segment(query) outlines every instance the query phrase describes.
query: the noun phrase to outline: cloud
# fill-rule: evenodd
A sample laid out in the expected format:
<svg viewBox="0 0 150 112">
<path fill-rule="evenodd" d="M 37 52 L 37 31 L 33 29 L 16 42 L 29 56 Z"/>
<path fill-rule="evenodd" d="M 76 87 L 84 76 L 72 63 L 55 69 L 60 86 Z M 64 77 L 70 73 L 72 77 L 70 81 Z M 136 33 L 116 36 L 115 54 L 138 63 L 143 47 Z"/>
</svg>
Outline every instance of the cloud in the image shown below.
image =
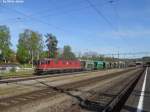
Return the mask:
<svg viewBox="0 0 150 112">
<path fill-rule="evenodd" d="M 136 31 L 129 30 L 118 32 L 113 32 L 112 35 L 117 36 L 119 36 L 125 38 L 138 38 L 149 37 L 150 35 L 150 29 L 146 30 L 142 30 Z"/>
<path fill-rule="evenodd" d="M 115 39 L 120 38 L 146 38 L 150 37 L 150 29 L 146 29 L 142 30 L 143 29 L 139 30 L 130 30 L 116 31 L 108 31 L 99 33 L 100 38 L 101 37 L 110 38 L 117 38 Z"/>
</svg>

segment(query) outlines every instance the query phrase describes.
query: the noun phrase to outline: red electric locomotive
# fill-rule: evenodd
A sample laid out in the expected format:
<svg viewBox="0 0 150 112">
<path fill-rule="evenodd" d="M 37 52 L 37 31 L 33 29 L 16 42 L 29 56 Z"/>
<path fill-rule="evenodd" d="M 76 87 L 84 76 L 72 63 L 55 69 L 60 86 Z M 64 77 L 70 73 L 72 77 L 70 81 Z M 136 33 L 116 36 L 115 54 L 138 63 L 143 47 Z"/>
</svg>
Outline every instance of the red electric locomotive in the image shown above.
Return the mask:
<svg viewBox="0 0 150 112">
<path fill-rule="evenodd" d="M 82 68 L 79 60 L 68 60 L 52 59 L 42 59 L 38 61 L 36 65 L 35 72 L 38 73 L 42 74 L 46 73 L 50 73 L 63 72 L 79 71 L 83 69 Z"/>
</svg>

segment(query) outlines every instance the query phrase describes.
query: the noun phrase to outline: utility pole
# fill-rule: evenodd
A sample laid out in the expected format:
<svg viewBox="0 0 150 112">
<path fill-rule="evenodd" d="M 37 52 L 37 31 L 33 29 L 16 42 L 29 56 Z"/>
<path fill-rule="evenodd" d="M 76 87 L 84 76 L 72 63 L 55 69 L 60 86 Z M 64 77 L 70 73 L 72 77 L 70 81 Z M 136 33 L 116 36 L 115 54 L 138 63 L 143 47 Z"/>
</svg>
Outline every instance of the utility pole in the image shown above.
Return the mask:
<svg viewBox="0 0 150 112">
<path fill-rule="evenodd" d="M 112 53 L 112 61 L 114 61 L 114 55 Z"/>
<path fill-rule="evenodd" d="M 119 61 L 119 55 L 120 55 L 118 50 L 118 68 L 120 68 Z"/>
<path fill-rule="evenodd" d="M 32 51 L 32 69 L 33 67 L 33 49 Z"/>
<path fill-rule="evenodd" d="M 124 57 L 123 61 L 124 59 L 124 68 L 126 68 L 126 62 L 125 53 L 123 57 Z"/>
</svg>

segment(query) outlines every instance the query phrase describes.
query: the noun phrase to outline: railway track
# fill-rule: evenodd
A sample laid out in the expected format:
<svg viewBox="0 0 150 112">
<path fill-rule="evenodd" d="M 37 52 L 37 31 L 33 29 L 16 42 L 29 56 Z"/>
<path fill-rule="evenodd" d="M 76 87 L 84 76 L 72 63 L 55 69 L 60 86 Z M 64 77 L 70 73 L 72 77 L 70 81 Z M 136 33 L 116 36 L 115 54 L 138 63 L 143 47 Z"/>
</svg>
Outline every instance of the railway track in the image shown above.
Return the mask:
<svg viewBox="0 0 150 112">
<path fill-rule="evenodd" d="M 107 107 L 106 105 L 103 111 L 104 112 L 113 112 L 120 111 L 121 108 L 124 104 L 133 90 L 137 83 L 141 77 L 144 71 L 140 72 L 142 73 L 138 73 L 140 74 L 136 76 L 131 79 L 124 87 L 125 88 L 120 89 L 122 90 L 118 93 L 118 95 L 113 98 L 107 105 Z"/>
<path fill-rule="evenodd" d="M 46 85 L 44 86 L 47 86 L 47 88 L 45 89 L 32 92 L 16 96 L 12 97 L 11 97 L 0 99 L 0 107 L 1 111 L 4 111 L 10 108 L 15 106 L 24 104 L 37 100 L 49 97 L 52 97 L 58 94 L 63 93 L 64 93 L 73 97 L 75 96 L 71 94 L 70 91 L 78 91 L 77 87 L 78 88 L 81 87 L 86 86 L 90 83 L 95 83 L 95 84 L 103 80 L 105 80 L 122 75 L 125 72 L 121 72 L 117 73 L 112 73 L 111 75 L 107 75 L 99 77 L 97 77 L 89 79 L 83 81 L 79 81 L 67 84 L 62 85 L 60 86 L 54 87 L 46 84 L 42 82 L 39 83 Z"/>
<path fill-rule="evenodd" d="M 24 81 L 33 80 L 47 78 L 53 77 L 64 76 L 69 75 L 67 76 L 71 75 L 75 75 L 83 73 L 97 72 L 99 70 L 94 70 L 92 71 L 83 71 L 77 72 L 67 73 L 53 74 L 44 75 L 38 76 L 31 76 L 23 77 L 19 78 L 21 77 L 15 78 L 1 79 L 0 82 L 0 84 L 9 83 L 17 82 Z M 136 68 L 129 68 L 124 70 L 129 70 L 129 71 L 134 69 Z"/>
<path fill-rule="evenodd" d="M 86 98 L 86 100 L 82 100 L 78 105 L 80 106 L 76 106 L 76 105 L 70 109 L 69 108 L 69 112 L 77 112 L 75 111 L 81 112 L 79 111 L 83 110 L 83 112 L 86 112 L 86 110 L 96 112 L 119 112 L 121 108 L 134 88 L 136 84 L 140 78 L 143 73 L 144 70 L 140 71 L 139 73 L 139 71 L 135 73 L 136 74 L 130 77 L 126 77 L 126 78 L 119 81 L 115 84 L 108 88 L 105 88 L 105 90 L 103 90 L 103 92 L 100 91 L 91 95 L 90 97 Z"/>
<path fill-rule="evenodd" d="M 3 78 L 5 79 L 1 78 L 0 83 L 1 84 L 6 83 L 10 83 L 24 81 L 33 80 L 45 78 L 55 77 L 69 75 L 67 76 L 71 75 L 75 75 L 83 73 L 96 72 L 98 71 L 96 70 L 94 71 L 83 71 L 77 72 L 65 73 L 61 73 L 57 74 L 59 73 L 55 74 L 42 75 L 38 76 L 29 76 L 21 77 L 7 78 Z"/>
</svg>

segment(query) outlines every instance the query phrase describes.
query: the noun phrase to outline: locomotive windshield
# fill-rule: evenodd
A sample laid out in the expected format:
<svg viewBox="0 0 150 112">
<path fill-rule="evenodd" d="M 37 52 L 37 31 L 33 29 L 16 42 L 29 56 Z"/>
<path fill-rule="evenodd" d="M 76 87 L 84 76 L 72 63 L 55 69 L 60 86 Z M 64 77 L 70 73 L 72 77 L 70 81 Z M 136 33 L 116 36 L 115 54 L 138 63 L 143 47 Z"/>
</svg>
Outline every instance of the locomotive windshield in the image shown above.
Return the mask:
<svg viewBox="0 0 150 112">
<path fill-rule="evenodd" d="M 38 60 L 36 64 L 38 65 L 45 64 L 49 64 L 50 62 L 50 60 Z"/>
</svg>

